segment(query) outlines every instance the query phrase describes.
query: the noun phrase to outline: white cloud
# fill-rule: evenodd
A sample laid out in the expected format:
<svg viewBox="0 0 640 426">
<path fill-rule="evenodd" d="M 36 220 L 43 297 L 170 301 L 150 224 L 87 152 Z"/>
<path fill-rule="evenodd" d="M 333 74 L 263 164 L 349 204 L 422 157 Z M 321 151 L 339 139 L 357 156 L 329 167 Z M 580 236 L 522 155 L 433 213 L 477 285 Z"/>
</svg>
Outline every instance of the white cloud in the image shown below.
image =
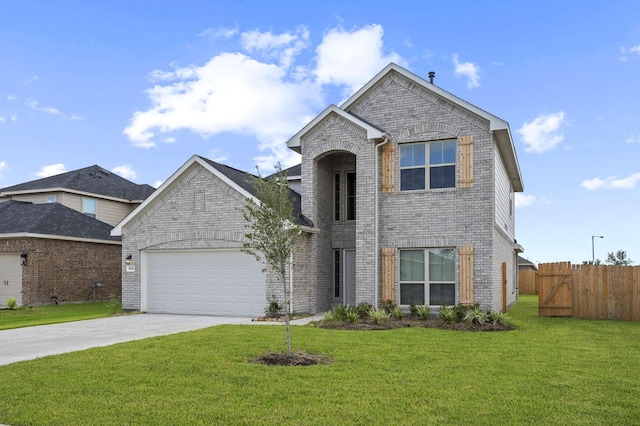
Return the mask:
<svg viewBox="0 0 640 426">
<path fill-rule="evenodd" d="M 480 78 L 479 73 L 480 70 L 478 66 L 471 62 L 459 63 L 458 53 L 454 53 L 452 56 L 452 61 L 454 65 L 454 72 L 456 76 L 461 77 L 467 77 L 467 88 L 472 89 L 480 86 L 479 81 Z"/>
<path fill-rule="evenodd" d="M 120 166 L 114 167 L 111 171 L 126 179 L 131 180 L 135 180 L 137 176 L 137 173 L 133 169 L 131 165 L 126 164 Z"/>
<path fill-rule="evenodd" d="M 37 177 L 43 178 L 59 174 L 66 172 L 64 164 L 60 163 L 49 165 L 42 167 L 42 169 L 41 170 L 35 173 Z"/>
<path fill-rule="evenodd" d="M 82 120 L 85 118 L 81 116 L 76 114 L 72 114 L 69 118 L 71 121 Z"/>
<path fill-rule="evenodd" d="M 155 188 L 157 188 L 161 186 L 165 181 L 163 180 L 158 180 L 154 182 L 152 186 Z"/>
<path fill-rule="evenodd" d="M 13 94 L 11 94 L 7 96 L 7 100 L 12 101 L 17 99 L 17 96 Z"/>
<path fill-rule="evenodd" d="M 4 116 L 0 116 L 0 122 L 6 122 L 6 118 Z"/>
<path fill-rule="evenodd" d="M 275 35 L 270 32 L 260 32 L 256 30 L 246 32 L 241 35 L 242 47 L 250 53 L 259 53 L 266 59 L 277 59 L 283 68 L 289 68 L 295 58 L 307 45 L 309 37 L 309 31 L 304 27 L 300 27 L 296 32 L 298 34 L 286 33 Z"/>
<path fill-rule="evenodd" d="M 582 186 L 588 190 L 613 189 L 633 189 L 640 180 L 640 172 L 636 172 L 627 177 L 621 178 L 614 176 L 603 179 L 597 177 L 593 179 L 583 181 Z"/>
<path fill-rule="evenodd" d="M 640 144 L 640 137 L 639 137 L 634 134 L 632 134 L 626 139 L 626 143 L 631 144 L 637 143 Z"/>
<path fill-rule="evenodd" d="M 18 119 L 17 114 L 9 114 L 10 120 L 15 122 Z"/>
<path fill-rule="evenodd" d="M 525 207 L 539 205 L 547 205 L 552 203 L 546 199 L 542 198 L 542 199 L 532 195 L 527 195 L 520 193 L 515 193 L 514 203 L 516 208 L 520 208 Z"/>
<path fill-rule="evenodd" d="M 216 29 L 210 28 L 205 30 L 198 34 L 198 36 L 203 37 L 210 39 L 219 38 L 229 38 L 233 36 L 239 32 L 237 27 L 232 28 L 226 27 L 220 27 Z"/>
<path fill-rule="evenodd" d="M 331 84 L 345 87 L 350 92 L 359 88 L 390 61 L 401 63 L 401 58 L 395 53 L 387 55 L 383 54 L 382 26 L 372 25 L 351 32 L 340 29 L 330 30 L 316 48 L 317 68 L 313 69 L 293 65 L 297 57 L 303 50 L 310 48 L 308 30 L 302 26 L 293 32 L 278 33 L 251 31 L 239 35 L 246 52 L 224 53 L 216 55 L 204 64 L 179 67 L 174 64 L 171 71 L 155 70 L 149 76 L 156 85 L 146 91 L 150 104 L 146 110 L 136 111 L 123 132 L 136 147 L 155 147 L 160 135 L 181 130 L 188 130 L 204 138 L 225 132 L 234 133 L 255 138 L 261 151 L 268 151 L 256 159 L 261 169 L 270 170 L 276 162 L 281 162 L 285 167 L 299 160 L 298 154 L 287 149 L 284 142 L 320 111 L 325 105 L 323 85 Z"/>
<path fill-rule="evenodd" d="M 28 86 L 35 82 L 39 80 L 39 76 L 37 74 L 33 73 L 23 82 L 23 85 Z"/>
<path fill-rule="evenodd" d="M 57 109 L 50 106 L 45 106 L 43 107 L 39 106 L 39 102 L 33 99 L 28 99 L 27 104 L 31 109 L 44 112 L 55 115 L 59 114 L 59 112 Z"/>
<path fill-rule="evenodd" d="M 628 61 L 631 57 L 636 57 L 640 56 L 640 43 L 639 45 L 628 47 L 622 47 L 620 48 L 620 52 L 619 59 L 624 62 L 624 61 Z"/>
<path fill-rule="evenodd" d="M 4 161 L 0 161 L 0 181 L 3 177 L 2 172 L 8 169 L 8 164 Z"/>
<path fill-rule="evenodd" d="M 522 136 L 526 152 L 537 153 L 541 153 L 553 149 L 564 140 L 564 134 L 558 130 L 564 125 L 565 114 L 562 110 L 558 112 L 539 116 L 530 122 L 526 122 L 518 131 Z"/>
<path fill-rule="evenodd" d="M 215 148 L 208 151 L 208 157 L 213 161 L 220 163 L 222 163 L 228 159 L 228 158 L 225 154 L 221 153 L 220 149 Z"/>
<path fill-rule="evenodd" d="M 383 42 L 383 26 L 374 24 L 350 32 L 340 28 L 333 29 L 324 35 L 322 42 L 316 49 L 317 59 L 317 67 L 314 73 L 319 84 L 331 84 L 344 86 L 344 94 L 351 94 L 355 92 L 373 76 L 390 62 L 394 62 L 403 65 L 401 56 L 394 52 L 384 55 Z"/>
</svg>

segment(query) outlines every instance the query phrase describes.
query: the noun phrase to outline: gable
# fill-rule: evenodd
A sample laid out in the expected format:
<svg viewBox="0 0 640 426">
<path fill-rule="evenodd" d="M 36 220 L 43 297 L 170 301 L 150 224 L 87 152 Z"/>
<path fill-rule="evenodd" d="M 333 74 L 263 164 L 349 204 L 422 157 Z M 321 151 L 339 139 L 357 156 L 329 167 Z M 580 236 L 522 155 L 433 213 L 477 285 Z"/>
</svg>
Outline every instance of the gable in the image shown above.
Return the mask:
<svg viewBox="0 0 640 426">
<path fill-rule="evenodd" d="M 195 155 L 184 164 L 153 194 L 118 224 L 112 231 L 111 235 L 122 235 L 124 228 L 131 230 L 136 228 L 151 217 L 157 216 L 159 222 L 165 221 L 167 217 L 171 216 L 174 222 L 186 221 L 185 223 L 200 227 L 212 218 L 218 220 L 237 219 L 235 211 L 243 207 L 246 198 L 259 202 L 255 195 L 255 190 L 249 181 L 252 175 Z M 294 216 L 300 226 L 313 226 L 310 222 L 300 214 L 300 196 L 291 190 L 294 206 Z M 190 211 L 198 214 L 189 215 Z"/>
<path fill-rule="evenodd" d="M 454 137 L 481 131 L 490 135 L 497 145 L 509 176 L 509 180 L 515 191 L 520 193 L 523 189 L 522 178 L 509 126 L 507 122 L 457 97 L 437 86 L 396 65 L 391 63 L 339 107 L 345 111 L 375 125 L 390 135 L 395 142 L 406 142 Z M 427 122 L 423 117 L 430 117 Z"/>
<path fill-rule="evenodd" d="M 301 140 L 305 137 L 314 138 L 318 133 L 322 133 L 325 129 L 335 123 L 339 123 L 349 132 L 360 136 L 367 139 L 381 139 L 383 136 L 383 131 L 352 114 L 348 113 L 334 105 L 331 105 L 321 113 L 291 138 L 287 142 L 287 147 L 301 154 L 302 147 Z"/>
</svg>

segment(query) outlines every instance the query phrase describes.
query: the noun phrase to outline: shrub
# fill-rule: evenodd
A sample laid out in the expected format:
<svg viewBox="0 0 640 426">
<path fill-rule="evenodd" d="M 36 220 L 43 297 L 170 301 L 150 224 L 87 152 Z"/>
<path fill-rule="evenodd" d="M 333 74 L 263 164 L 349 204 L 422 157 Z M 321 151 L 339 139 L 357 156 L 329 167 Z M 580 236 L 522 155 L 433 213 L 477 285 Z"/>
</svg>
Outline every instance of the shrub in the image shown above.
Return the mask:
<svg viewBox="0 0 640 426">
<path fill-rule="evenodd" d="M 469 309 L 469 307 L 461 305 L 457 305 L 451 308 L 453 310 L 456 322 L 460 322 L 463 321 Z"/>
<path fill-rule="evenodd" d="M 282 315 L 280 313 L 283 308 L 274 298 L 269 304 L 267 308 L 265 309 L 265 313 L 267 316 L 271 316 L 273 317 Z"/>
<path fill-rule="evenodd" d="M 399 320 L 403 318 L 404 314 L 402 310 L 398 305 L 394 306 L 390 313 L 394 317 Z"/>
<path fill-rule="evenodd" d="M 440 307 L 439 310 L 440 317 L 445 323 L 450 324 L 456 322 L 457 316 L 456 312 L 453 307 L 449 307 L 445 305 Z"/>
<path fill-rule="evenodd" d="M 466 314 L 464 320 L 470 322 L 474 324 L 483 324 L 487 321 L 488 317 L 488 312 L 481 310 L 478 306 L 468 309 Z"/>
<path fill-rule="evenodd" d="M 323 315 L 323 320 L 327 322 L 331 322 L 335 321 L 335 318 L 333 312 L 329 311 L 330 312 L 324 312 Z"/>
<path fill-rule="evenodd" d="M 413 304 L 410 304 L 410 309 L 409 307 L 410 312 L 410 316 L 413 317 L 419 317 L 417 306 L 417 305 Z"/>
<path fill-rule="evenodd" d="M 507 314 L 502 312 L 496 311 L 489 311 L 487 315 L 487 320 L 492 323 L 495 324 L 505 324 L 507 321 Z"/>
<path fill-rule="evenodd" d="M 332 308 L 332 312 L 333 316 L 336 321 L 345 321 L 349 308 L 345 305 L 337 305 Z"/>
<path fill-rule="evenodd" d="M 352 324 L 354 324 L 360 317 L 360 316 L 356 309 L 348 309 L 346 315 L 346 320 Z"/>
<path fill-rule="evenodd" d="M 417 317 L 421 319 L 425 320 L 429 319 L 430 311 L 430 306 L 428 305 L 417 305 L 416 308 Z"/>
<path fill-rule="evenodd" d="M 372 309 L 372 305 L 368 303 L 362 302 L 361 303 L 356 306 L 358 307 L 355 307 L 355 311 L 358 313 L 359 317 L 365 319 L 370 316 L 369 315 Z"/>
<path fill-rule="evenodd" d="M 388 299 L 383 302 L 383 308 L 385 311 L 386 312 L 392 314 L 397 305 L 391 300 Z"/>
<path fill-rule="evenodd" d="M 390 318 L 390 314 L 384 311 L 386 310 L 383 309 L 378 309 L 374 310 L 369 311 L 369 318 L 376 324 L 382 324 L 388 322 Z"/>
<path fill-rule="evenodd" d="M 107 306 L 109 310 L 112 315 L 118 313 L 120 313 L 122 308 L 122 304 L 121 300 L 118 296 L 111 294 L 108 299 L 106 303 L 105 301 L 105 306 Z"/>
<path fill-rule="evenodd" d="M 8 309 L 13 310 L 17 308 L 17 302 L 16 298 L 12 296 L 7 299 L 6 304 Z"/>
</svg>

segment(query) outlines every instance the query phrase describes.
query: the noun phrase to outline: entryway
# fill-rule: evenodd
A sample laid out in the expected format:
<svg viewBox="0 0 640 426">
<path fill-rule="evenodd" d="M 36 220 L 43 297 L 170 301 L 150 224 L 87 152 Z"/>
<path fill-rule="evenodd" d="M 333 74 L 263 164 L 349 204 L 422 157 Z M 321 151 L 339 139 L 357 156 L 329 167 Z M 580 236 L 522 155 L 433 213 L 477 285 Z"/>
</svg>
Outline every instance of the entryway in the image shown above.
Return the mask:
<svg viewBox="0 0 640 426">
<path fill-rule="evenodd" d="M 344 250 L 344 266 L 343 271 L 344 293 L 344 305 L 355 306 L 356 302 L 356 250 Z"/>
</svg>

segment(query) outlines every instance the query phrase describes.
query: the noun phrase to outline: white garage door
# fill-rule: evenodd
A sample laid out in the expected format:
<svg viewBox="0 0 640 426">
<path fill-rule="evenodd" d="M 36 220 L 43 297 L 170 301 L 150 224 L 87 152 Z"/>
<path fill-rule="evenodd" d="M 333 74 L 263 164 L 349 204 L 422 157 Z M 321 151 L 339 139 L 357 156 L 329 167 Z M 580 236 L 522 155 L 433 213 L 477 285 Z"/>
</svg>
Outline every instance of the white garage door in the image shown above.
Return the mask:
<svg viewBox="0 0 640 426">
<path fill-rule="evenodd" d="M 146 251 L 146 284 L 147 312 L 234 316 L 254 316 L 263 314 L 266 306 L 265 287 L 265 275 L 262 271 L 263 265 L 253 257 L 238 250 L 196 250 L 192 251 Z"/>
<path fill-rule="evenodd" d="M 0 305 L 6 306 L 7 299 L 15 296 L 18 307 L 22 305 L 22 267 L 20 264 L 20 256 L 17 254 L 0 254 Z"/>
</svg>

